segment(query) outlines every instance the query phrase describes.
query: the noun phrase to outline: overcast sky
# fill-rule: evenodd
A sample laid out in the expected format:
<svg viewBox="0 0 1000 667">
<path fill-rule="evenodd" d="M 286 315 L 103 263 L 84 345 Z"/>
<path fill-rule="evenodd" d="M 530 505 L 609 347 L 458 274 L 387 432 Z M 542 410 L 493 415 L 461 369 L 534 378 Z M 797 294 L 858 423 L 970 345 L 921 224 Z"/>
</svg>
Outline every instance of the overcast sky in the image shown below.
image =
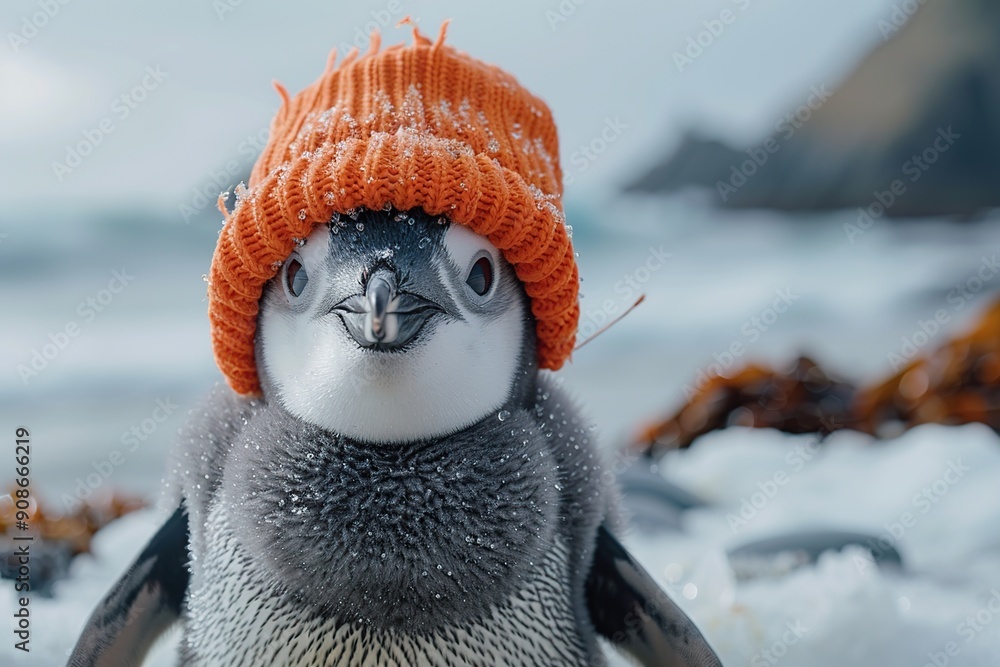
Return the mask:
<svg viewBox="0 0 1000 667">
<path fill-rule="evenodd" d="M 552 106 L 559 126 L 564 170 L 573 176 L 569 197 L 610 188 L 646 166 L 690 125 L 702 126 L 724 136 L 749 141 L 768 130 L 787 108 L 805 102 L 813 85 L 834 85 L 865 52 L 883 39 L 876 22 L 889 16 L 892 0 L 664 0 L 641 2 L 598 0 L 510 0 L 490 3 L 453 0 L 390 0 L 266 3 L 262 0 L 215 0 L 139 3 L 126 0 L 10 0 L 0 10 L 0 201 L 11 215 L 44 201 L 68 204 L 87 198 L 99 203 L 141 201 L 174 208 L 231 158 L 249 167 L 248 139 L 264 131 L 278 103 L 270 81 L 278 78 L 294 92 L 311 82 L 322 71 L 329 48 L 359 39 L 368 24 L 385 23 L 384 44 L 409 39 L 407 30 L 392 27 L 400 17 L 412 13 L 426 33 L 435 33 L 442 18 L 454 18 L 448 40 L 462 50 L 507 69 Z M 599 135 L 610 120 L 621 133 L 597 161 L 572 161 L 573 152 Z M 88 132 L 94 149 L 74 167 L 67 162 L 67 147 L 86 140 Z M 703 52 L 686 51 L 702 32 Z M 679 67 L 676 52 L 696 55 Z"/>
</svg>

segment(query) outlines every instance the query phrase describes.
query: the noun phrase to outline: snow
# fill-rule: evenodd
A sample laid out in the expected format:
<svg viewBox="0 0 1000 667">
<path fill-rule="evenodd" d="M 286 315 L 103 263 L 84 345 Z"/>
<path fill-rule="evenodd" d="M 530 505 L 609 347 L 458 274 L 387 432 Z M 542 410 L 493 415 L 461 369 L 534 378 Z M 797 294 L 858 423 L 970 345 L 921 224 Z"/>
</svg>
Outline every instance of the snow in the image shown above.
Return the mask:
<svg viewBox="0 0 1000 667">
<path fill-rule="evenodd" d="M 65 664 L 72 649 L 94 607 L 137 556 L 142 547 L 151 537 L 168 516 L 166 511 L 154 507 L 130 514 L 110 524 L 95 535 L 91 554 L 79 556 L 72 562 L 69 577 L 55 584 L 54 597 L 50 599 L 33 596 L 30 601 L 31 629 L 30 652 L 26 654 L 13 648 L 13 642 L 5 641 L 0 646 L 0 664 L 30 667 L 51 667 Z M 166 637 L 164 642 L 153 651 L 162 653 L 146 663 L 150 667 L 166 667 L 173 664 L 170 660 L 170 638 Z M 4 580 L 0 589 L 0 607 L 6 610 L 14 609 L 16 597 L 11 582 Z"/>
<path fill-rule="evenodd" d="M 1000 655 L 1000 507 L 993 501 L 1000 467 L 1000 437 L 982 425 L 951 427 L 927 424 L 885 443 L 851 431 L 837 432 L 818 447 L 813 436 L 793 436 L 774 431 L 734 428 L 702 436 L 689 451 L 671 453 L 662 464 L 663 475 L 712 501 L 712 507 L 688 511 L 684 516 L 685 534 L 631 535 L 626 543 L 703 630 L 725 665 L 875 665 L 911 667 L 933 664 L 932 657 L 965 667 L 997 665 Z M 755 539 L 809 528 L 831 528 L 871 533 L 876 548 L 896 547 L 903 557 L 904 572 L 879 571 L 863 549 L 825 554 L 818 563 L 778 579 L 757 579 L 737 584 L 723 551 Z M 789 634 L 789 623 L 800 631 Z"/>
<path fill-rule="evenodd" d="M 700 494 L 713 504 L 683 514 L 684 533 L 628 534 L 624 543 L 697 623 L 726 665 L 842 666 L 919 667 L 924 665 L 995 666 L 1000 653 L 1000 506 L 993 501 L 1000 468 L 1000 437 L 980 424 L 952 428 L 928 424 L 885 443 L 854 432 L 837 432 L 819 447 L 811 436 L 792 436 L 773 431 L 734 428 L 705 435 L 688 451 L 670 453 L 662 464 L 663 476 Z M 33 651 L 27 660 L 7 643 L 0 647 L 0 658 L 22 665 L 52 665 L 63 661 L 93 607 L 167 515 L 164 510 L 148 509 L 116 521 L 96 536 L 93 555 L 80 557 L 73 564 L 71 577 L 57 585 L 55 600 L 32 599 Z M 724 550 L 757 538 L 809 527 L 828 527 L 868 532 L 902 552 L 903 572 L 880 571 L 861 548 L 826 553 L 817 563 L 780 577 L 737 582 Z M 177 635 L 160 644 L 152 665 L 169 665 Z M 744 499 L 755 509 L 734 530 L 731 516 L 739 516 Z M 13 587 L 3 586 L 0 598 L 5 606 L 13 603 Z"/>
</svg>

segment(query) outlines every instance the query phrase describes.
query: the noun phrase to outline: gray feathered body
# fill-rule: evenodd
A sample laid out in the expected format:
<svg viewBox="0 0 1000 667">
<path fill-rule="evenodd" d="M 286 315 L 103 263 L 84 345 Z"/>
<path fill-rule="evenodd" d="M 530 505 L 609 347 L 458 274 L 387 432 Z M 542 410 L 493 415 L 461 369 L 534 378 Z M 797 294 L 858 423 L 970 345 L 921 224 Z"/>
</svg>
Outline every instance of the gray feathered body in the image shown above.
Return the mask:
<svg viewBox="0 0 1000 667">
<path fill-rule="evenodd" d="M 174 475 L 190 514 L 192 574 L 182 646 L 183 665 L 603 665 L 587 609 L 583 590 L 598 527 L 610 514 L 611 485 L 604 481 L 593 435 L 556 384 L 542 374 L 523 398 L 457 434 L 415 443 L 384 445 L 353 441 L 297 419 L 273 402 L 243 400 L 221 387 L 189 427 L 178 452 Z"/>
</svg>

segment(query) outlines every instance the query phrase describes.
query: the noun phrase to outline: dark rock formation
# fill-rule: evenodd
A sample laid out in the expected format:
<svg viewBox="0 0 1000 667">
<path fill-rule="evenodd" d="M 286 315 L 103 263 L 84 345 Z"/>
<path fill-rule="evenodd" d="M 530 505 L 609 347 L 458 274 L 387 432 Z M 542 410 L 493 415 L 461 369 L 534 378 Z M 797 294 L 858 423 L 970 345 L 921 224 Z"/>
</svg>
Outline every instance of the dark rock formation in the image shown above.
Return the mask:
<svg viewBox="0 0 1000 667">
<path fill-rule="evenodd" d="M 968 215 L 1000 205 L 1000 4 L 992 0 L 929 0 L 899 29 L 888 17 L 881 27 L 890 39 L 874 50 L 820 106 L 792 133 L 785 127 L 750 148 L 732 148 L 712 139 L 689 134 L 674 154 L 625 187 L 631 192 L 669 192 L 693 185 L 713 188 L 721 206 L 805 210 L 873 207 L 873 215 L 908 216 L 935 215 Z M 902 24 L 903 15 L 891 17 Z"/>
</svg>

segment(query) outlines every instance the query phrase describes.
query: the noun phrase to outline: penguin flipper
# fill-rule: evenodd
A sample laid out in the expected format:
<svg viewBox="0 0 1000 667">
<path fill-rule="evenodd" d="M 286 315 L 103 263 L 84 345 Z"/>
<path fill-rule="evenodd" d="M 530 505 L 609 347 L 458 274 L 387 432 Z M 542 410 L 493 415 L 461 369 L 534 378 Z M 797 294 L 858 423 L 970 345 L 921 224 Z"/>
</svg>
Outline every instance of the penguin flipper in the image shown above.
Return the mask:
<svg viewBox="0 0 1000 667">
<path fill-rule="evenodd" d="M 604 525 L 598 531 L 593 564 L 586 583 L 586 598 L 590 617 L 598 633 L 607 639 L 619 650 L 630 655 L 645 667 L 721 667 L 721 662 L 693 622 L 667 595 L 632 557 Z"/>
<path fill-rule="evenodd" d="M 189 581 L 188 560 L 188 519 L 186 509 L 181 505 L 154 536 L 129 569 L 102 600 L 90 617 L 70 657 L 69 667 L 128 667 L 140 665 L 151 646 L 180 616 Z"/>
</svg>

